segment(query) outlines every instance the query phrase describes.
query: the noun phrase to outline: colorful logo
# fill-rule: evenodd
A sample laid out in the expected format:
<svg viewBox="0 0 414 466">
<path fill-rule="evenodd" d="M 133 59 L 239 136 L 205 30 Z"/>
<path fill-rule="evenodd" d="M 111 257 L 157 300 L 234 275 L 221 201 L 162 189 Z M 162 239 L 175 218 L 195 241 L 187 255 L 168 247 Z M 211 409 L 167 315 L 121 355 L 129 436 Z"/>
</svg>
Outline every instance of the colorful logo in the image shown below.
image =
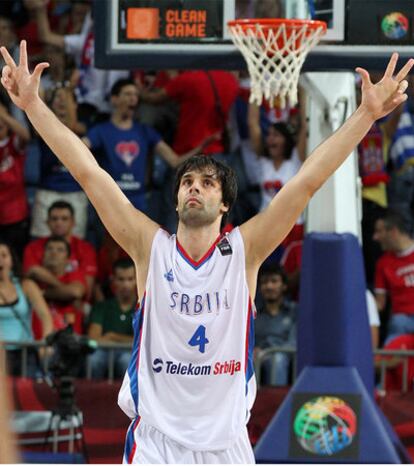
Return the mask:
<svg viewBox="0 0 414 466">
<path fill-rule="evenodd" d="M 348 404 L 341 399 L 336 397 L 326 396 L 321 396 L 312 399 L 301 406 L 295 417 L 294 421 L 293 430 L 300 445 L 307 451 L 319 455 L 330 456 L 342 450 L 351 444 L 356 434 L 357 426 L 357 419 L 355 413 Z"/>
<path fill-rule="evenodd" d="M 118 157 L 129 167 L 130 167 L 138 156 L 140 152 L 140 146 L 136 141 L 132 140 L 130 141 L 122 141 L 116 144 L 115 148 L 115 152 Z"/>
<path fill-rule="evenodd" d="M 403 14 L 399 12 L 393 12 L 386 15 L 382 20 L 381 24 L 381 28 L 384 34 L 388 39 L 392 39 L 396 40 L 401 39 L 405 37 L 408 31 L 409 22 L 407 17 Z"/>
</svg>

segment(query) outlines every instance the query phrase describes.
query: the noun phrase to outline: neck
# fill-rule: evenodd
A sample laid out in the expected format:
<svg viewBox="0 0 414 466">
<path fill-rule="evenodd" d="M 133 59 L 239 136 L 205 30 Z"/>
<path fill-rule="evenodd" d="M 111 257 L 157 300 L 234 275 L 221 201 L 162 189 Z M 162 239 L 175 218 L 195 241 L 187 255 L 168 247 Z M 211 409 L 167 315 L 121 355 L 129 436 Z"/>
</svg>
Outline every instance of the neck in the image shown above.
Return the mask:
<svg viewBox="0 0 414 466">
<path fill-rule="evenodd" d="M 275 168 L 275 169 L 279 169 L 282 164 L 283 164 L 284 160 L 284 158 L 282 157 L 276 156 L 278 157 L 273 157 L 273 164 Z"/>
<path fill-rule="evenodd" d="M 70 245 L 71 241 L 71 237 L 72 237 L 71 233 L 69 233 L 67 234 L 62 236 L 65 241 L 67 241 Z M 61 235 L 56 235 L 59 236 Z"/>
<path fill-rule="evenodd" d="M 121 309 L 121 310 L 126 311 L 130 310 L 135 304 L 137 300 L 136 296 L 132 294 L 132 296 L 119 296 L 118 295 L 117 300 Z"/>
<path fill-rule="evenodd" d="M 132 126 L 133 120 L 132 115 L 129 113 L 131 112 L 123 113 L 115 111 L 112 115 L 111 117 L 111 121 L 116 127 L 124 129 L 128 129 Z"/>
<path fill-rule="evenodd" d="M 9 274 L 5 275 L 4 274 L 0 274 L 0 287 L 6 287 L 13 283 L 12 282 Z"/>
<path fill-rule="evenodd" d="M 283 301 L 283 297 L 282 297 L 277 300 L 269 302 L 266 302 L 265 305 L 266 311 L 269 315 L 274 316 L 278 314 L 280 310 L 281 305 Z"/>
<path fill-rule="evenodd" d="M 179 223 L 177 233 L 177 238 L 180 243 L 193 260 L 197 261 L 202 258 L 220 234 L 219 223 L 216 222 L 210 225 L 199 227 L 189 227 L 180 222 Z M 221 221 L 220 217 L 219 221 Z"/>
<path fill-rule="evenodd" d="M 408 249 L 414 245 L 414 240 L 407 236 L 403 236 L 405 237 L 400 238 L 397 243 L 396 246 L 396 253 L 401 253 Z"/>
</svg>

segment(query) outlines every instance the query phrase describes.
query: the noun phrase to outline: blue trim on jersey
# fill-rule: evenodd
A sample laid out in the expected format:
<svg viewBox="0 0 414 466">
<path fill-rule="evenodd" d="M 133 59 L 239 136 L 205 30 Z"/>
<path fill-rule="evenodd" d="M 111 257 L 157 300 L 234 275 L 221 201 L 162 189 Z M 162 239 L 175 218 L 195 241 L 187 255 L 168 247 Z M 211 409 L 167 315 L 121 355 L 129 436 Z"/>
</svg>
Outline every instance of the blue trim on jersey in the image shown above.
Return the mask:
<svg viewBox="0 0 414 466">
<path fill-rule="evenodd" d="M 135 439 L 135 430 L 140 421 L 140 417 L 138 416 L 131 424 L 128 430 L 126 438 L 124 454 L 124 458 L 127 463 L 129 463 L 131 459 L 130 457 L 134 447 Z"/>
<path fill-rule="evenodd" d="M 138 309 L 133 318 L 134 338 L 133 346 L 133 350 L 130 362 L 128 368 L 128 373 L 130 381 L 130 392 L 135 404 L 136 413 L 138 416 L 138 404 L 139 398 L 138 379 L 138 375 L 140 348 L 142 332 L 146 295 L 144 294 L 140 308 Z"/>
<path fill-rule="evenodd" d="M 180 255 L 190 266 L 196 270 L 197 270 L 210 259 L 213 254 L 215 250 L 216 246 L 220 239 L 220 235 L 212 245 L 203 257 L 198 261 L 193 260 L 181 245 L 178 240 L 177 238 L 176 241 L 176 248 Z"/>
<path fill-rule="evenodd" d="M 249 304 L 248 321 L 247 340 L 246 344 L 247 344 L 247 354 L 246 377 L 246 396 L 248 392 L 248 383 L 252 376 L 254 376 L 254 372 L 253 355 L 255 343 L 255 335 L 254 322 L 253 311 L 251 303 Z"/>
</svg>

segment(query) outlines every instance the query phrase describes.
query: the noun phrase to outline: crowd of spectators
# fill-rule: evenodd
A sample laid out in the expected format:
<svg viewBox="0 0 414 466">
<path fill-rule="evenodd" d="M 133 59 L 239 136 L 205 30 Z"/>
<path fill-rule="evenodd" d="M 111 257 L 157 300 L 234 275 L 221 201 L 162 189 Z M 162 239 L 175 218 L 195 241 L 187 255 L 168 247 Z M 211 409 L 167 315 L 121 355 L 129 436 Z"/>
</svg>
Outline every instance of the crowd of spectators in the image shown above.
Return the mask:
<svg viewBox="0 0 414 466">
<path fill-rule="evenodd" d="M 169 231 L 174 233 L 176 221 L 172 192 L 175 168 L 189 156 L 200 153 L 223 160 L 234 168 L 238 179 L 239 190 L 237 202 L 224 227 L 226 232 L 261 211 L 298 170 L 305 159 L 307 130 L 304 91 L 299 89 L 299 105 L 293 108 L 249 105 L 249 79 L 244 72 L 167 70 L 159 72 L 137 70 L 107 71 L 94 68 L 94 35 L 91 2 L 87 0 L 17 0 L 0 4 L 0 42 L 16 57 L 18 41 L 25 37 L 33 64 L 45 60 L 51 63 L 41 80 L 41 94 L 57 117 L 75 132 L 92 151 L 100 165 L 108 171 L 132 203 Z M 78 184 L 31 127 L 21 112 L 13 106 L 2 88 L 0 96 L 0 336 L 5 341 L 39 339 L 70 324 L 76 333 L 87 335 L 98 342 L 130 343 L 132 339 L 132 315 L 139 300 L 136 291 L 133 263 L 104 229 L 92 206 Z M 414 301 L 411 296 L 414 285 L 414 242 L 411 238 L 414 177 L 412 170 L 414 136 L 409 105 L 397 109 L 388 119 L 373 126 L 358 148 L 360 173 L 363 185 L 363 249 L 367 280 L 367 302 L 373 334 L 373 347 L 389 343 L 393 337 L 414 332 Z M 294 346 L 302 243 L 304 234 L 303 218 L 298 218 L 297 223 L 281 246 L 271 255 L 260 275 L 258 288 L 257 353 L 271 346 Z M 289 357 L 276 352 L 263 371 L 264 383 L 288 384 Z M 90 356 L 93 377 L 105 377 L 109 353 L 101 348 Z M 116 376 L 122 376 L 129 357 L 129 350 L 121 349 L 115 355 Z M 18 350 L 9 344 L 10 369 L 16 374 Z M 379 328 L 378 309 L 381 314 L 381 334 Z M 16 271 L 21 260 L 22 274 Z"/>
</svg>

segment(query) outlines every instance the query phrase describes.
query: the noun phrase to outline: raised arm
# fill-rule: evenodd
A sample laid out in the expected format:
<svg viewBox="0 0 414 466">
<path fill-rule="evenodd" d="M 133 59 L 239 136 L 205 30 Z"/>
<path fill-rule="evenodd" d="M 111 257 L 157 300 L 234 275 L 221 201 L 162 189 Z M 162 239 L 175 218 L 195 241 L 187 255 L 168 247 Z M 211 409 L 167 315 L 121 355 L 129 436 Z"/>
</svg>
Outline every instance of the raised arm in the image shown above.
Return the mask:
<svg viewBox="0 0 414 466">
<path fill-rule="evenodd" d="M 196 155 L 202 154 L 203 150 L 211 143 L 216 140 L 220 139 L 220 133 L 215 133 L 207 137 L 197 146 L 183 155 L 179 156 L 168 144 L 161 140 L 155 147 L 155 151 L 171 166 L 175 168 L 186 160 Z M 86 138 L 83 138 L 84 143 Z M 87 139 L 85 143 L 88 143 Z"/>
<path fill-rule="evenodd" d="M 311 155 L 307 158 L 296 176 L 289 181 L 272 200 L 267 209 L 257 215 L 241 226 L 241 232 L 244 240 L 248 261 L 247 267 L 253 270 L 258 268 L 264 260 L 280 243 L 291 229 L 313 195 L 344 161 L 368 131 L 376 120 L 388 114 L 407 99 L 406 91 L 408 83 L 405 79 L 414 64 L 414 59 L 410 59 L 398 73 L 394 76 L 395 69 L 399 54 L 393 53 L 383 77 L 377 84 L 373 84 L 367 71 L 361 68 L 355 69 L 362 77 L 362 99 L 359 107 L 337 131 L 315 149 Z"/>
<path fill-rule="evenodd" d="M 260 125 L 260 108 L 257 104 L 253 103 L 249 103 L 247 120 L 248 124 L 250 142 L 253 149 L 257 156 L 263 155 L 263 138 L 262 131 Z"/>
<path fill-rule="evenodd" d="M 1 81 L 15 104 L 24 111 L 35 128 L 51 149 L 79 183 L 96 209 L 103 223 L 112 236 L 129 255 L 136 261 L 145 266 L 149 255 L 151 243 L 158 226 L 142 213 L 134 208 L 108 173 L 101 169 L 85 144 L 69 129 L 63 124 L 59 120 L 40 98 L 38 92 L 40 77 L 43 70 L 48 67 L 48 63 L 41 63 L 37 65 L 32 74 L 29 73 L 27 62 L 26 42 L 22 41 L 20 45 L 20 60 L 17 66 L 5 48 L 1 46 L 0 50 L 6 63 L 3 69 Z"/>
</svg>

